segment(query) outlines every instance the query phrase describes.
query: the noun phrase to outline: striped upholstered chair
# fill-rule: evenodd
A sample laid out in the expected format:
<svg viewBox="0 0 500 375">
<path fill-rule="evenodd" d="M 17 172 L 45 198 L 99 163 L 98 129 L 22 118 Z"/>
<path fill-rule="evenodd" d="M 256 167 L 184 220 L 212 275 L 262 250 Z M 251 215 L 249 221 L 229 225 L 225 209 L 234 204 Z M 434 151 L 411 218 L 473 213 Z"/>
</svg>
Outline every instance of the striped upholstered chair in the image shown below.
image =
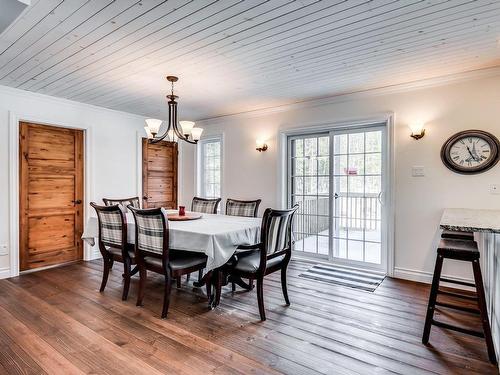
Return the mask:
<svg viewBox="0 0 500 375">
<path fill-rule="evenodd" d="M 98 238 L 98 244 L 103 260 L 104 268 L 100 291 L 103 292 L 107 283 L 109 273 L 115 261 L 123 263 L 124 267 L 124 284 L 122 297 L 123 301 L 127 299 L 130 285 L 130 279 L 134 272 L 131 270 L 131 266 L 136 264 L 133 245 L 128 244 L 127 239 L 127 226 L 124 209 L 122 205 L 99 206 L 93 202 L 89 204 L 97 211 L 99 233 Z"/>
<path fill-rule="evenodd" d="M 234 216 L 253 217 L 257 217 L 259 206 L 261 202 L 261 199 L 253 200 L 240 200 L 232 199 L 228 198 L 226 202 L 226 215 Z"/>
<path fill-rule="evenodd" d="M 103 201 L 106 206 L 116 205 L 117 204 L 121 205 L 124 209 L 125 212 L 129 212 L 128 211 L 127 207 L 130 205 L 135 208 L 141 208 L 140 203 L 139 197 L 132 197 L 130 198 L 115 199 L 107 198 L 103 198 Z"/>
<path fill-rule="evenodd" d="M 218 206 L 221 200 L 221 198 L 215 198 L 211 199 L 196 197 L 194 197 L 192 201 L 191 211 L 196 212 L 211 214 L 216 214 L 218 209 Z"/>
<path fill-rule="evenodd" d="M 161 317 L 166 318 L 169 306 L 171 287 L 174 279 L 179 279 L 183 275 L 203 269 L 206 265 L 207 258 L 205 254 L 195 252 L 172 250 L 169 249 L 169 239 L 168 220 L 166 212 L 163 208 L 147 209 L 136 209 L 130 206 L 129 207 L 133 214 L 136 226 L 135 252 L 139 269 L 140 279 L 137 305 L 142 307 L 145 290 L 145 286 L 148 270 L 164 275 L 165 281 L 164 302 Z M 210 281 L 207 284 L 207 294 L 210 300 Z"/>
<path fill-rule="evenodd" d="M 295 205 L 293 208 L 286 210 L 276 210 L 268 208 L 264 213 L 261 228 L 261 243 L 249 246 L 240 246 L 239 249 L 244 251 L 235 254 L 233 258 L 217 277 L 217 283 L 215 303 L 216 305 L 220 302 L 221 286 L 221 280 L 227 279 L 223 273 L 228 273 L 231 279 L 239 279 L 244 278 L 257 280 L 257 289 L 258 303 L 261 320 L 266 320 L 264 305 L 263 290 L 263 281 L 265 276 L 276 271 L 280 270 L 281 274 L 282 290 L 286 304 L 290 304 L 287 291 L 286 276 L 287 267 L 291 258 L 292 232 L 292 223 L 293 217 L 299 206 Z"/>
</svg>

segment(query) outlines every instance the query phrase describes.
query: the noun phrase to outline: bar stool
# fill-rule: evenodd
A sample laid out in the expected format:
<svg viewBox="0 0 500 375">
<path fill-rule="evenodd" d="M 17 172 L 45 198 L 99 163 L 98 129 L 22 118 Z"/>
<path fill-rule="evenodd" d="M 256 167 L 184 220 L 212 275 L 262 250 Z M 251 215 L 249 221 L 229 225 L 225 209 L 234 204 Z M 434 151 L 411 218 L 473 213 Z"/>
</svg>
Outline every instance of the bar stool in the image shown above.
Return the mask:
<svg viewBox="0 0 500 375">
<path fill-rule="evenodd" d="M 449 239 L 441 239 L 437 252 L 437 256 L 431 289 L 422 339 L 423 345 L 428 343 L 432 325 L 480 337 L 485 338 L 490 362 L 496 365 L 496 359 L 488 317 L 483 282 L 480 268 L 479 259 L 480 255 L 476 241 Z M 434 317 L 435 306 L 441 306 L 480 315 L 482 323 L 483 331 L 476 331 L 435 320 Z M 440 277 L 444 258 L 471 262 L 474 275 L 474 283 L 463 282 Z M 457 298 L 472 300 L 477 301 L 478 309 L 470 308 L 437 301 L 437 294 L 448 295 Z M 439 285 L 440 281 L 468 286 L 476 289 L 475 295 L 467 295 L 458 293 L 439 290 Z"/>
</svg>

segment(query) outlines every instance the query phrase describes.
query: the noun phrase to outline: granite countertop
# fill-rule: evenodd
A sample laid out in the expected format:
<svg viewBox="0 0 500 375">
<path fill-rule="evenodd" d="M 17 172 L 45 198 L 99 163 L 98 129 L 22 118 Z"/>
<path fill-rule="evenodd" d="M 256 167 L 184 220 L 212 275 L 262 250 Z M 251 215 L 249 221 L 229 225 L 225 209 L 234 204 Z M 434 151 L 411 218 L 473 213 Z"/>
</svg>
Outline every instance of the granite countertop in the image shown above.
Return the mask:
<svg viewBox="0 0 500 375">
<path fill-rule="evenodd" d="M 440 224 L 441 229 L 460 231 L 479 232 L 500 233 L 500 210 L 482 209 L 472 209 L 446 208 L 443 213 Z"/>
</svg>

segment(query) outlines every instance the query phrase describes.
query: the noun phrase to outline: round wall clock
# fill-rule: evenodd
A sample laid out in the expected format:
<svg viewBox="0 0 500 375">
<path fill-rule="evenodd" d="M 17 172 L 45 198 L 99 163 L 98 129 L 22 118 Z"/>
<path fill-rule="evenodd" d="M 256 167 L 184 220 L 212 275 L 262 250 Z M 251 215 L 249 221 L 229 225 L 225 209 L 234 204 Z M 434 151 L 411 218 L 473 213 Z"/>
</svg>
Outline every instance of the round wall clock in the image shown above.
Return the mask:
<svg viewBox="0 0 500 375">
<path fill-rule="evenodd" d="M 490 133 L 478 130 L 466 130 L 458 133 L 449 138 L 443 145 L 441 151 L 441 158 L 446 167 L 455 172 L 463 174 L 474 174 L 481 173 L 493 167 L 499 161 L 500 153 L 499 155 L 500 144 L 498 139 Z"/>
</svg>

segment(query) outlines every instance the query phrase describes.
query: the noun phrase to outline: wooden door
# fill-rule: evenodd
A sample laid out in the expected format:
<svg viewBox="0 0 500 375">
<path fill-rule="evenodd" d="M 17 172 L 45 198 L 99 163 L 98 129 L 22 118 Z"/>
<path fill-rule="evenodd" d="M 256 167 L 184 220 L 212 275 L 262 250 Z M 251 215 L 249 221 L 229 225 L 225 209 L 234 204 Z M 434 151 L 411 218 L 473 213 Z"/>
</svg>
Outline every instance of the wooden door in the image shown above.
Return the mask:
<svg viewBox="0 0 500 375">
<path fill-rule="evenodd" d="M 21 271 L 82 259 L 83 249 L 81 237 L 83 226 L 83 131 L 28 123 L 20 123 L 20 247 L 20 267 Z"/>
<path fill-rule="evenodd" d="M 177 143 L 163 141 L 153 144 L 149 143 L 147 139 L 143 139 L 142 144 L 143 166 L 143 208 L 152 208 L 161 207 L 175 209 L 177 208 L 177 162 L 178 152 Z"/>
</svg>

